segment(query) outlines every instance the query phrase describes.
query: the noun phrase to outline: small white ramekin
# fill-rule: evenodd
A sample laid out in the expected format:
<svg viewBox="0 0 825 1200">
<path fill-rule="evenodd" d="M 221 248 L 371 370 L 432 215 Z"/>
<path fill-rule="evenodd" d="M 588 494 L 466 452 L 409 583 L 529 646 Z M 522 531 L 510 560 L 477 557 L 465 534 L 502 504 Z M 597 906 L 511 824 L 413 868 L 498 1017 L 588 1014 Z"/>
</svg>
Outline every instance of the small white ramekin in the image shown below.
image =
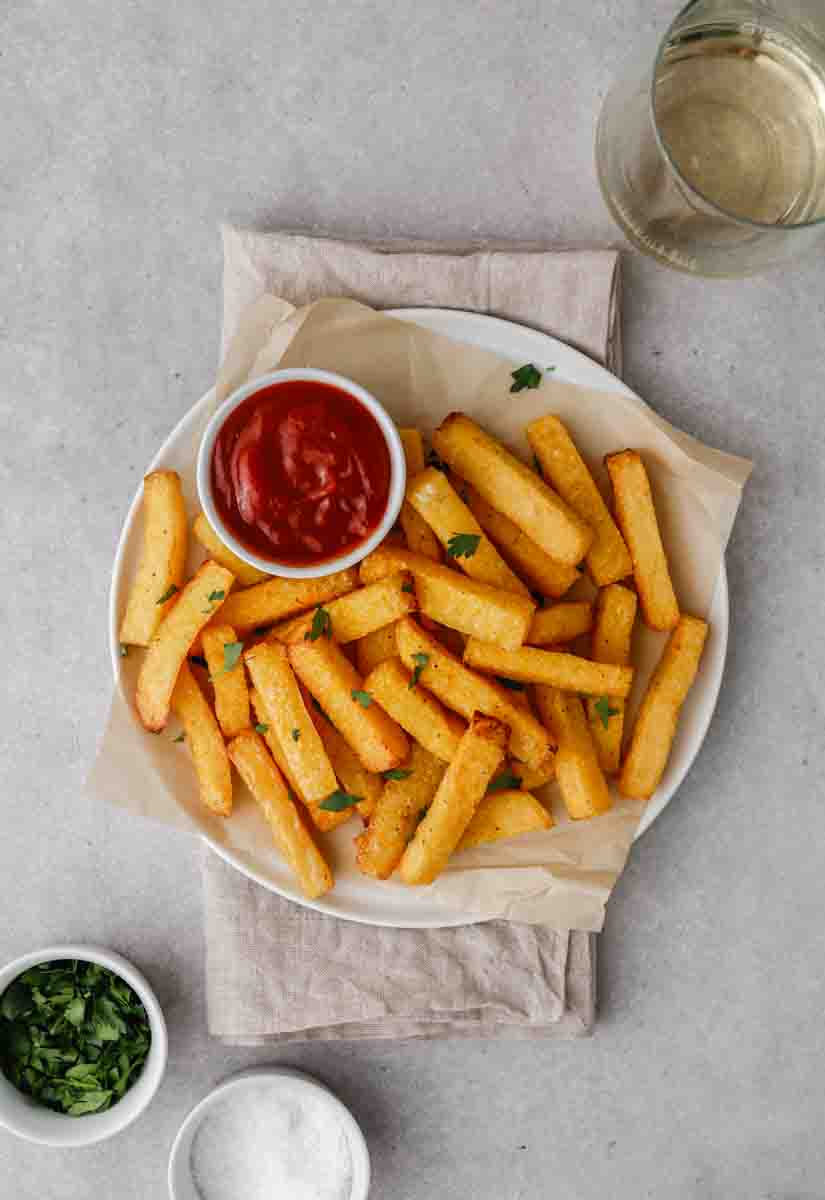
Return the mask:
<svg viewBox="0 0 825 1200">
<path fill-rule="evenodd" d="M 291 368 L 274 371 L 256 378 L 235 391 L 217 410 L 209 422 L 200 444 L 196 468 L 196 481 L 201 506 L 209 522 L 225 544 L 241 559 L 260 570 L 272 575 L 289 578 L 318 578 L 355 565 L 377 547 L 395 524 L 403 502 L 406 482 L 406 465 L 402 443 L 394 422 L 379 401 L 368 391 L 349 379 L 332 372 L 311 368 Z M 380 427 L 390 456 L 390 481 L 387 507 L 383 519 L 371 535 L 348 553 L 308 567 L 283 564 L 258 556 L 237 540 L 221 519 L 212 495 L 212 457 L 216 439 L 227 417 L 249 396 L 272 385 L 290 381 L 304 381 L 324 383 L 346 392 L 369 411 Z"/>
<path fill-rule="evenodd" d="M 95 946 L 78 944 L 52 946 L 20 957 L 0 969 L 0 996 L 19 975 L 36 965 L 61 960 L 77 960 L 99 964 L 122 978 L 136 993 L 146 1009 L 151 1033 L 151 1046 L 140 1075 L 132 1087 L 106 1112 L 75 1117 L 52 1111 L 20 1092 L 0 1073 L 0 1125 L 23 1139 L 39 1144 L 64 1148 L 82 1147 L 105 1140 L 120 1132 L 140 1116 L 155 1095 L 165 1071 L 168 1053 L 166 1024 L 159 1002 L 147 980 L 135 967 L 117 953 Z"/>
<path fill-rule="evenodd" d="M 221 1083 L 193 1108 L 184 1121 L 172 1145 L 168 1170 L 170 1200 L 197 1200 L 201 1194 L 195 1185 L 189 1165 L 193 1143 L 201 1124 L 214 1108 L 231 1093 L 240 1093 L 267 1083 L 276 1088 L 285 1084 L 292 1090 L 297 1089 L 318 1095 L 328 1107 L 331 1117 L 337 1120 L 344 1132 L 349 1145 L 353 1170 L 352 1188 L 349 1200 L 367 1200 L 370 1186 L 371 1168 L 369 1152 L 363 1133 L 351 1112 L 328 1088 L 310 1076 L 289 1067 L 274 1066 L 248 1069 Z"/>
</svg>

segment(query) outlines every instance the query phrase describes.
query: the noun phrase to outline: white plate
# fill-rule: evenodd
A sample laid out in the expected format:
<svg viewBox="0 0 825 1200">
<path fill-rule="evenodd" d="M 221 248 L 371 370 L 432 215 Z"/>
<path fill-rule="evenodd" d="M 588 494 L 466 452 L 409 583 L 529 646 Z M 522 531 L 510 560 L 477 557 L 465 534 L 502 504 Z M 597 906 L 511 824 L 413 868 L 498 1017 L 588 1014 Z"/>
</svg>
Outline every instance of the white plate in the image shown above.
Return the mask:
<svg viewBox="0 0 825 1200">
<path fill-rule="evenodd" d="M 202 835 L 217 853 L 248 877 L 296 902 L 336 916 L 370 924 L 404 928 L 434 928 L 472 923 L 478 918 L 462 912 L 449 913 L 421 892 L 390 881 L 380 882 L 363 877 L 355 868 L 352 831 L 347 824 L 325 838 L 334 860 L 336 886 L 322 901 L 308 902 L 297 890 L 288 869 L 279 859 L 263 833 L 259 864 L 214 839 L 205 820 Z M 392 309 L 388 315 L 420 325 L 458 341 L 482 347 L 519 365 L 530 360 L 556 366 L 554 377 L 587 387 L 631 395 L 631 390 L 607 370 L 564 343 L 542 333 L 496 318 L 448 309 Z M 709 613 L 711 630 L 695 684 L 684 707 L 672 753 L 660 787 L 647 805 L 636 836 L 645 831 L 674 795 L 700 749 L 715 708 L 724 669 L 729 620 L 727 579 L 723 563 Z M 139 491 L 127 515 L 115 557 L 110 602 L 110 640 L 112 667 L 117 684 L 131 707 L 131 688 L 123 685 L 126 661 L 119 655 L 118 626 L 140 545 Z M 179 422 L 146 470 L 175 469 L 181 473 L 189 511 L 195 510 L 194 465 L 197 438 L 214 397 L 211 389 Z M 263 822 L 250 804 L 233 813 L 232 822 Z"/>
</svg>

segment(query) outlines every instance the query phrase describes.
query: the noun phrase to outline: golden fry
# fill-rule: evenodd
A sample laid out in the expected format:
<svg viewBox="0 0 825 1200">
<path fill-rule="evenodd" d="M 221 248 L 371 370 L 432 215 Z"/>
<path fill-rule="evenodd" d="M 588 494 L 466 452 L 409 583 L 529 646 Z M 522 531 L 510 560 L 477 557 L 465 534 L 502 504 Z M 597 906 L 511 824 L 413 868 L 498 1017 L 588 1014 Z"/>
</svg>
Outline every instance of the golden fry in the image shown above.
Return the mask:
<svg viewBox="0 0 825 1200">
<path fill-rule="evenodd" d="M 267 581 L 239 592 L 232 596 L 222 615 L 222 620 L 236 628 L 242 635 L 248 632 L 325 603 L 354 589 L 358 582 L 357 572 L 352 567 L 317 579 L 303 579 L 271 578 Z"/>
<path fill-rule="evenodd" d="M 379 879 L 387 879 L 398 864 L 410 839 L 436 793 L 446 768 L 444 763 L 415 742 L 403 769 L 403 777 L 387 780 L 367 829 L 356 841 L 358 867 L 363 873 Z"/>
<path fill-rule="evenodd" d="M 481 527 L 464 501 L 455 490 L 443 472 L 431 467 L 422 471 L 407 483 L 406 497 L 408 502 L 430 526 L 450 556 L 452 550 L 466 550 L 471 552 L 452 556 L 456 565 L 472 578 L 497 588 L 529 597 L 529 589 L 507 565 Z M 464 546 L 453 539 L 463 536 Z"/>
<path fill-rule="evenodd" d="M 593 619 L 593 605 L 586 601 L 570 601 L 536 611 L 526 640 L 531 645 L 556 645 L 571 641 L 578 636 L 591 630 Z"/>
<path fill-rule="evenodd" d="M 594 661 L 619 665 L 629 665 L 632 633 L 638 602 L 636 594 L 629 589 L 618 584 L 613 584 L 599 592 L 596 604 L 595 624 L 593 630 L 591 656 Z M 625 701 L 620 699 L 596 698 L 590 697 L 587 701 L 588 720 L 602 770 L 614 775 L 619 769 L 624 725 Z"/>
<path fill-rule="evenodd" d="M 530 712 L 525 711 L 513 702 L 514 693 L 467 668 L 436 639 L 424 631 L 411 619 L 405 618 L 396 625 L 399 655 L 406 668 L 413 673 L 419 667 L 419 684 L 431 692 L 445 705 L 470 720 L 476 711 L 498 718 L 510 727 L 510 751 L 516 757 L 537 767 L 544 762 L 551 748 L 549 734 Z"/>
<path fill-rule="evenodd" d="M 253 730 L 247 730 L 234 739 L 228 747 L 229 756 L 260 807 L 270 827 L 275 845 L 296 875 L 305 897 L 316 899 L 331 889 L 333 882 L 332 872 L 304 824 L 279 771 L 258 735 Z"/>
<path fill-rule="evenodd" d="M 695 679 L 709 628 L 704 620 L 683 614 L 677 627 L 671 635 L 650 681 L 639 711 L 619 778 L 618 786 L 623 795 L 636 799 L 648 799 L 656 790 L 668 761 L 682 706 Z"/>
<path fill-rule="evenodd" d="M 527 427 L 526 434 L 546 480 L 589 527 L 593 529 L 595 537 L 586 557 L 588 570 L 596 586 L 604 587 L 629 575 L 632 569 L 631 559 L 624 541 L 590 472 L 563 423 L 557 416 L 549 414 L 530 423 Z"/>
<path fill-rule="evenodd" d="M 609 810 L 612 804 L 606 781 L 600 767 L 581 699 L 576 695 L 541 685 L 535 688 L 536 698 L 542 718 L 559 741 L 556 756 L 556 779 L 569 816 L 575 820 L 591 818 Z"/>
<path fill-rule="evenodd" d="M 381 546 L 361 562 L 360 573 L 363 583 L 371 583 L 399 570 L 409 570 L 414 576 L 419 610 L 429 618 L 469 636 L 479 637 L 507 648 L 515 648 L 523 644 L 536 606 L 531 599 L 470 579 L 454 570 L 408 551 Z"/>
<path fill-rule="evenodd" d="M 382 777 L 365 769 L 355 753 L 343 737 L 327 718 L 309 698 L 307 709 L 320 736 L 341 788 L 350 795 L 361 797 L 356 807 L 359 814 L 366 822 L 371 818 L 383 788 Z M 344 810 L 340 813 L 328 813 L 329 816 L 348 818 L 351 810 Z"/>
<path fill-rule="evenodd" d="M 235 665 L 227 669 L 225 647 L 240 647 L 235 630 L 229 625 L 221 623 L 208 626 L 202 633 L 202 643 L 214 692 L 215 713 L 224 737 L 230 739 L 250 726 L 250 711 L 249 696 L 244 667 L 240 653 L 236 657 Z M 228 652 L 232 658 L 232 649 Z"/>
<path fill-rule="evenodd" d="M 410 550 L 430 558 L 437 562 L 441 562 L 441 553 L 438 540 L 426 522 L 405 499 L 399 517 L 399 521 L 404 532 L 407 546 Z M 425 459 L 422 434 L 416 429 L 398 429 L 404 450 L 408 481 L 425 469 Z"/>
<path fill-rule="evenodd" d="M 356 665 L 358 672 L 364 678 L 381 662 L 394 657 L 398 655 L 395 622 L 361 638 L 355 643 Z"/>
<path fill-rule="evenodd" d="M 172 695 L 171 705 L 173 711 L 183 724 L 186 739 L 197 773 L 201 799 L 210 811 L 224 817 L 229 816 L 232 810 L 232 783 L 230 765 L 223 739 L 214 715 L 188 665 L 184 663 L 179 672 Z"/>
<path fill-rule="evenodd" d="M 576 567 L 559 562 L 548 555 L 508 517 L 498 511 L 478 494 L 469 484 L 464 484 L 462 491 L 467 497 L 468 505 L 481 526 L 506 560 L 533 589 L 543 595 L 553 599 L 560 599 L 581 576 Z"/>
<path fill-rule="evenodd" d="M 223 605 L 234 580 L 231 572 L 208 560 L 179 593 L 152 640 L 140 669 L 136 693 L 136 705 L 141 721 L 147 729 L 155 731 L 162 729 L 167 720 L 171 696 L 178 673 L 195 639 L 201 630 Z"/>
<path fill-rule="evenodd" d="M 438 700 L 422 687 L 412 686 L 412 676 L 397 657 L 378 665 L 364 681 L 364 689 L 371 694 L 403 729 L 433 755 L 449 762 L 456 752 L 461 738 L 466 729 L 466 723 L 441 705 Z"/>
<path fill-rule="evenodd" d="M 131 587 L 119 634 L 120 643 L 147 646 L 172 605 L 172 598 L 183 582 L 187 550 L 187 534 L 186 513 L 179 476 L 173 471 L 156 471 L 145 477 L 143 487 L 142 515 L 143 519 L 143 540 L 139 566 Z"/>
<path fill-rule="evenodd" d="M 321 800 L 310 801 L 303 792 L 299 781 L 291 770 L 276 734 L 274 726 L 270 724 L 266 709 L 257 691 L 253 686 L 250 690 L 250 700 L 256 719 L 256 731 L 263 737 L 272 756 L 281 773 L 287 781 L 292 791 L 308 812 L 314 825 L 319 831 L 326 832 L 346 822 L 351 816 L 351 810 L 331 811 L 320 808 Z"/>
<path fill-rule="evenodd" d="M 322 637 L 313 642 L 297 642 L 288 647 L 289 660 L 298 677 L 354 751 L 366 770 L 378 773 L 400 766 L 409 753 L 409 743 L 402 730 L 364 689 L 363 681 L 354 667 L 335 643 Z"/>
<path fill-rule="evenodd" d="M 595 663 L 571 654 L 528 647 L 523 647 L 514 651 L 503 651 L 498 647 L 471 639 L 465 648 L 464 663 L 474 669 L 526 682 L 539 683 L 571 692 L 579 692 L 597 696 L 626 697 L 632 685 L 634 668 Z"/>
<path fill-rule="evenodd" d="M 339 643 L 347 643 L 363 638 L 379 629 L 392 624 L 401 617 L 416 610 L 417 605 L 414 587 L 408 572 L 398 572 L 367 586 L 357 589 L 324 605 L 330 619 L 332 637 Z M 312 627 L 313 618 L 312 614 L 303 614 L 278 625 L 268 633 L 266 640 L 286 643 L 302 640 Z"/>
<path fill-rule="evenodd" d="M 496 719 L 475 714 L 462 739 L 455 757 L 444 774 L 433 801 L 404 852 L 399 868 L 401 880 L 410 885 L 428 885 L 442 872 L 459 843 L 503 758 L 508 736 L 508 728 Z"/>
<path fill-rule="evenodd" d="M 554 823 L 552 815 L 529 791 L 510 789 L 487 794 L 479 804 L 457 847 L 459 851 L 517 836 L 526 833 L 551 828 Z"/>
<path fill-rule="evenodd" d="M 257 569 L 236 555 L 221 539 L 209 523 L 204 513 L 200 511 L 192 524 L 192 535 L 208 553 L 209 557 L 232 572 L 240 588 L 246 588 L 271 578 L 271 576 Z"/>
<path fill-rule="evenodd" d="M 606 457 L 605 463 L 613 485 L 616 517 L 629 549 L 633 565 L 633 574 L 640 601 L 643 619 L 650 628 L 667 632 L 677 626 L 680 614 L 660 533 L 648 477 L 641 457 L 632 449 Z"/>
<path fill-rule="evenodd" d="M 585 556 L 593 540 L 593 532 L 541 478 L 463 413 L 451 413 L 433 434 L 433 444 L 439 456 L 490 503 L 495 505 L 547 553 L 560 562 L 575 565 Z"/>
<path fill-rule="evenodd" d="M 266 722 L 272 729 L 288 767 L 289 775 L 297 781 L 301 793 L 312 808 L 337 789 L 337 780 L 318 733 L 307 710 L 289 662 L 286 648 L 276 644 L 261 643 L 245 652 L 244 659 L 266 715 Z"/>
</svg>

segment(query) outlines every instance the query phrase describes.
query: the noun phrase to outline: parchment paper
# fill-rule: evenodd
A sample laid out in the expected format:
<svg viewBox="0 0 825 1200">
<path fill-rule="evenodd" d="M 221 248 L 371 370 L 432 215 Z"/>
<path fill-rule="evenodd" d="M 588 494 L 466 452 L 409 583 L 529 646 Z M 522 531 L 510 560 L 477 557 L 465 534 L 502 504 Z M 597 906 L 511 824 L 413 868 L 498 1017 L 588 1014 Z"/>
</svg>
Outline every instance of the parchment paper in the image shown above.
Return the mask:
<svg viewBox="0 0 825 1200">
<path fill-rule="evenodd" d="M 630 446 L 641 451 L 647 465 L 682 608 L 706 616 L 750 463 L 708 448 L 668 425 L 633 397 L 578 388 L 545 375 L 541 388 L 510 396 L 512 364 L 486 351 L 461 345 L 416 326 L 393 320 L 356 301 L 325 299 L 299 310 L 274 297 L 265 296 L 246 311 L 219 375 L 215 404 L 246 380 L 279 366 L 311 365 L 341 372 L 373 391 L 399 423 L 430 430 L 451 410 L 467 411 L 529 461 L 523 428 L 532 418 L 550 410 L 561 415 L 602 485 L 601 460 L 606 453 Z M 587 822 L 570 822 L 550 784 L 544 797 L 553 804 L 556 828 L 458 855 L 448 871 L 426 891 L 428 898 L 453 910 L 568 929 L 597 930 L 602 927 L 605 903 L 624 865 L 643 807 L 617 796 L 611 812 Z M 165 734 L 157 737 L 143 733 L 123 699 L 114 706 L 109 732 L 92 781 L 93 789 L 109 799 L 118 780 L 118 804 L 181 827 L 203 827 L 187 759 Z M 241 803 L 230 821 L 208 818 L 210 835 L 233 847 L 265 878 L 268 870 L 261 853 L 262 823 L 253 806 Z M 638 636 L 633 658 L 640 666 L 630 705 L 630 719 L 664 639 L 643 629 Z M 191 461 L 172 464 L 191 478 L 194 449 L 204 415 L 192 421 Z M 124 661 L 125 695 L 132 696 L 136 654 Z"/>
</svg>

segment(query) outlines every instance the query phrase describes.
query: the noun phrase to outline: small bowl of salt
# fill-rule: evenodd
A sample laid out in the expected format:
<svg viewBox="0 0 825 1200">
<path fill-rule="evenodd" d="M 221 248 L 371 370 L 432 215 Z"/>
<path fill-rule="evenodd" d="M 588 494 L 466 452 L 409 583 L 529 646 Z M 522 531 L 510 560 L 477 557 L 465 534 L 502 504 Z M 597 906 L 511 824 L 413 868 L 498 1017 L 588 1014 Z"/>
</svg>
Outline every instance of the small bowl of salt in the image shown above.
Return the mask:
<svg viewBox="0 0 825 1200">
<path fill-rule="evenodd" d="M 352 1114 L 326 1087 L 308 1076 L 288 1068 L 273 1067 L 244 1071 L 215 1088 L 187 1116 L 172 1146 L 169 1165 L 169 1189 L 172 1200 L 318 1200 L 367 1200 L 370 1181 L 370 1161 L 365 1139 Z"/>
</svg>

